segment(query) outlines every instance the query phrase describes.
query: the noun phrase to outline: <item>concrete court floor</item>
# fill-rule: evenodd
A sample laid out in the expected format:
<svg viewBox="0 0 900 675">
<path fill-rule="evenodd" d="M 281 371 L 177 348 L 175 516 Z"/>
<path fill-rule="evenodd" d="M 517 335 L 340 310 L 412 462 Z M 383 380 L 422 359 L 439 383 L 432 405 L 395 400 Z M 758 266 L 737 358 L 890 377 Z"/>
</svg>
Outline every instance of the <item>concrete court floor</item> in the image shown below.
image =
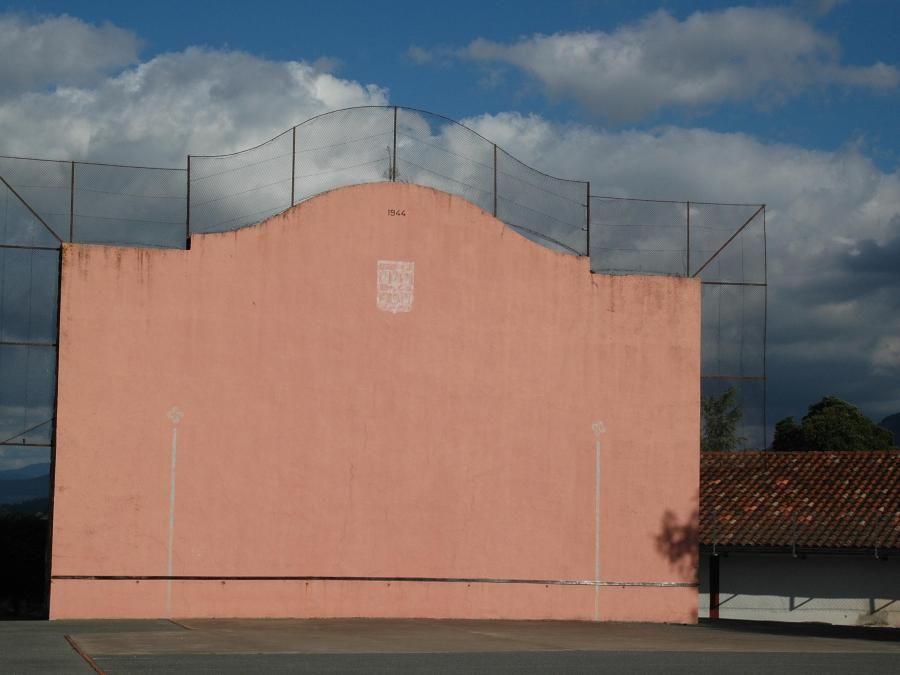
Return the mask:
<svg viewBox="0 0 900 675">
<path fill-rule="evenodd" d="M 719 621 L 695 626 L 566 622 L 344 619 L 340 620 L 205 620 L 0 622 L 0 674 L 51 674 L 254 673 L 702 673 L 900 673 L 900 629 L 849 629 L 824 626 Z"/>
</svg>

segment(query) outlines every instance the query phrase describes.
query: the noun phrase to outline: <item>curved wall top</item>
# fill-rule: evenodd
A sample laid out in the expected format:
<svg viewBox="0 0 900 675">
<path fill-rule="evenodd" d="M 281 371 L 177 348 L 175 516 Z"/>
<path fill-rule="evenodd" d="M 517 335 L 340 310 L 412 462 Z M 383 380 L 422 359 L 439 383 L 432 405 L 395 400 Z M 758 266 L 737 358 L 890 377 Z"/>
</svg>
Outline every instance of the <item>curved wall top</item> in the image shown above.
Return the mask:
<svg viewBox="0 0 900 675">
<path fill-rule="evenodd" d="M 765 379 L 766 289 L 766 211 L 761 204 L 726 204 L 589 196 L 589 183 L 551 177 L 525 165 L 471 129 L 437 114 L 401 107 L 365 107 L 333 111 L 308 120 L 255 147 L 224 156 L 190 156 L 182 169 L 0 156 L 0 183 L 12 206 L 0 215 L 0 238 L 7 264 L 32 266 L 33 273 L 6 278 L 7 310 L 0 319 L 0 333 L 18 342 L 33 341 L 41 357 L 27 357 L 28 387 L 10 383 L 3 395 L 36 412 L 7 430 L 6 438 L 32 427 L 26 438 L 50 443 L 51 418 L 45 414 L 54 400 L 54 356 L 58 249 L 62 241 L 72 242 L 183 249 L 194 233 L 228 231 L 261 221 L 315 195 L 343 186 L 381 182 L 416 183 L 460 196 L 498 218 L 520 234 L 551 249 L 579 255 L 589 253 L 592 273 L 697 276 L 705 282 L 704 377 L 717 387 L 733 385 L 744 391 L 745 435 L 753 448 L 765 446 L 765 389 L 756 382 Z M 2 350 L 12 362 L 19 358 L 20 345 L 8 345 Z M 17 310 L 10 310 L 10 298 L 16 298 Z"/>
<path fill-rule="evenodd" d="M 473 130 L 449 118 L 416 109 L 392 106 L 366 106 L 333 111 L 310 119 L 257 146 L 227 155 L 188 156 L 189 233 L 227 231 L 258 222 L 310 197 L 338 187 L 382 181 L 413 183 L 459 195 L 500 219 L 525 236 L 557 250 L 577 255 L 588 254 L 589 182 L 560 179 L 531 168 Z"/>
<path fill-rule="evenodd" d="M 506 225 L 461 198 L 421 186 L 384 183 L 333 190 L 251 228 L 196 238 L 190 251 L 76 245 L 63 247 L 51 610 L 52 617 L 361 616 L 696 621 L 696 587 L 690 546 L 670 549 L 660 543 L 688 526 L 695 511 L 699 445 L 700 283 L 687 278 L 591 275 L 587 260 L 549 251 L 510 233 Z"/>
</svg>

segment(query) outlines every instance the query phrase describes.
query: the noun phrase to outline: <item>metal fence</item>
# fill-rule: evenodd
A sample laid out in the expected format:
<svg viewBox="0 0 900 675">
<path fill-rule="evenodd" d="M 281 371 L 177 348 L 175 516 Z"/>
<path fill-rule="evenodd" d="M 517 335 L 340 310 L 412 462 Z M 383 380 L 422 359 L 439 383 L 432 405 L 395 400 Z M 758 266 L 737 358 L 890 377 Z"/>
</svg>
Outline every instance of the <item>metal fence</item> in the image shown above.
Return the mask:
<svg viewBox="0 0 900 675">
<path fill-rule="evenodd" d="M 256 147 L 235 154 L 188 157 L 189 195 L 189 232 L 213 232 L 234 229 L 254 223 L 327 190 L 349 185 L 385 181 L 416 183 L 458 195 L 493 214 L 524 235 L 551 247 L 579 255 L 587 255 L 589 183 L 559 179 L 542 173 L 526 165 L 467 127 L 433 113 L 397 107 L 364 107 L 336 111 L 309 120 Z"/>
<path fill-rule="evenodd" d="M 635 273 L 698 277 L 702 283 L 702 395 L 716 395 L 734 387 L 743 415 L 741 434 L 745 447 L 764 448 L 769 437 L 766 410 L 766 386 L 767 270 L 766 253 L 765 206 L 758 204 L 732 204 L 631 199 L 592 196 L 590 202 L 590 251 L 592 272 L 612 274 Z"/>
<path fill-rule="evenodd" d="M 7 157 L 0 157 L 0 450 L 7 465 L 48 463 L 51 459 L 55 419 L 60 252 L 62 241 L 138 246 L 184 247 L 187 206 L 186 170 Z"/>
<path fill-rule="evenodd" d="M 186 167 L 177 169 L 0 157 L 0 229 L 0 447 L 34 448 L 34 457 L 49 456 L 54 414 L 60 242 L 186 248 L 192 234 L 228 231 L 260 221 L 327 190 L 362 183 L 390 181 L 420 184 L 461 196 L 494 215 L 525 237 L 559 251 L 590 258 L 592 272 L 612 274 L 657 274 L 699 277 L 703 285 L 703 393 L 714 393 L 733 385 L 738 391 L 744 415 L 744 436 L 747 447 L 763 447 L 766 441 L 765 390 L 766 277 L 765 207 L 758 205 L 638 200 L 591 195 L 589 182 L 555 178 L 530 167 L 467 127 L 433 113 L 398 107 L 363 107 L 336 111 L 315 117 L 251 149 L 222 156 L 188 156 Z"/>
</svg>

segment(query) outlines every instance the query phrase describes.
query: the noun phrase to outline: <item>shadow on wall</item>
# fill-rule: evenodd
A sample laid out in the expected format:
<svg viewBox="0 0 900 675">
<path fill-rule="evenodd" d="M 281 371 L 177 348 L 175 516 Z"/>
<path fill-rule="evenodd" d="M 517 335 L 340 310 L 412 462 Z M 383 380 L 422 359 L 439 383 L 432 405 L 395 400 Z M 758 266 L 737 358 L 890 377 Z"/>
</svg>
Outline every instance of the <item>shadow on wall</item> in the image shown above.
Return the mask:
<svg viewBox="0 0 900 675">
<path fill-rule="evenodd" d="M 686 521 L 681 522 L 675 513 L 667 509 L 662 517 L 660 531 L 655 538 L 657 550 L 668 559 L 672 568 L 676 570 L 681 578 L 697 580 L 698 576 L 699 554 L 699 511 L 695 508 Z"/>
</svg>

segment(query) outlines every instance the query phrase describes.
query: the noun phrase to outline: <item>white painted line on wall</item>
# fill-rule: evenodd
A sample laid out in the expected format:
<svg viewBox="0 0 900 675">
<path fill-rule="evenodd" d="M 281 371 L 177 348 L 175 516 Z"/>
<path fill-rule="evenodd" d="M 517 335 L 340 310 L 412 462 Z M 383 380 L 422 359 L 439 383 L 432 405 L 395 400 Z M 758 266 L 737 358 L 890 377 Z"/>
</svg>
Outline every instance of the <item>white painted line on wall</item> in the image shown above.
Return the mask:
<svg viewBox="0 0 900 675">
<path fill-rule="evenodd" d="M 601 421 L 595 421 L 592 426 L 595 437 L 595 479 L 594 510 L 595 532 L 594 569 L 594 581 L 597 582 L 594 588 L 594 621 L 599 621 L 600 561 L 600 490 L 601 468 L 601 434 L 605 433 L 605 424 Z"/>
<path fill-rule="evenodd" d="M 166 413 L 173 425 L 172 430 L 170 478 L 168 537 L 167 566 L 167 574 L 168 578 L 166 592 L 166 617 L 171 618 L 172 587 L 173 565 L 174 530 L 175 518 L 176 480 L 177 445 L 177 426 L 184 414 L 180 408 L 174 406 Z"/>
</svg>

